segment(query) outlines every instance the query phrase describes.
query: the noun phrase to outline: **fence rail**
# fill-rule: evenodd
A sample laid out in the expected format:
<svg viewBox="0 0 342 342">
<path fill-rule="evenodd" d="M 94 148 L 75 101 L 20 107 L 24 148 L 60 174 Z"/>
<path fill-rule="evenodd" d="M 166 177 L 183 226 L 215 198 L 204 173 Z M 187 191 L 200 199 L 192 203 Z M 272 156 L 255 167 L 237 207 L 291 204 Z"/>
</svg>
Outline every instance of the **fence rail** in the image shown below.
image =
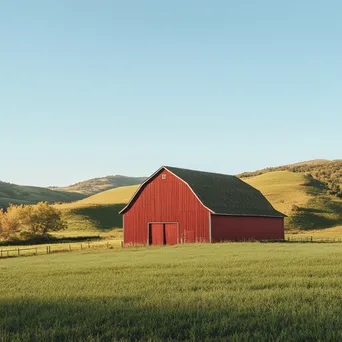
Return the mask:
<svg viewBox="0 0 342 342">
<path fill-rule="evenodd" d="M 39 255 L 55 253 L 61 252 L 65 252 L 78 251 L 88 249 L 101 249 L 105 248 L 109 249 L 118 248 L 123 248 L 123 241 L 118 240 L 113 243 L 113 241 L 109 242 L 93 242 L 65 244 L 60 244 L 48 245 L 33 247 L 4 248 L 0 248 L 0 258 L 9 258 L 14 257 Z"/>
<path fill-rule="evenodd" d="M 68 252 L 84 250 L 89 249 L 105 249 L 124 248 L 123 240 L 110 240 L 112 241 L 98 242 L 94 242 L 72 243 L 69 244 L 65 243 L 48 245 L 31 247 L 19 247 L 15 248 L 11 247 L 7 248 L 6 247 L 0 248 L 0 258 L 8 258 L 24 256 L 35 256 L 39 255 L 63 252 Z M 307 237 L 303 237 L 287 236 L 283 242 L 313 243 L 342 243 L 342 238 L 318 238 L 311 236 Z"/>
<path fill-rule="evenodd" d="M 294 242 L 314 242 L 319 243 L 317 242 L 324 243 L 342 243 L 342 238 L 327 238 L 323 237 L 321 238 L 312 236 L 304 237 L 287 236 L 285 240 L 287 241 Z"/>
</svg>

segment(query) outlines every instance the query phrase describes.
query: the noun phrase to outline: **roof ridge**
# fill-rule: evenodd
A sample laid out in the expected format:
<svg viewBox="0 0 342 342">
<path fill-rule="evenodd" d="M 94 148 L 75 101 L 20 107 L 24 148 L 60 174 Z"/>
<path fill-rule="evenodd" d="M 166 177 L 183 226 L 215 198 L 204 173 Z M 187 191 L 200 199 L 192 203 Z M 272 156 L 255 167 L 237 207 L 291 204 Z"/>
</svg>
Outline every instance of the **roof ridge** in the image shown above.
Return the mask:
<svg viewBox="0 0 342 342">
<path fill-rule="evenodd" d="M 188 171 L 202 173 L 225 176 L 234 177 L 239 179 L 236 175 L 220 173 L 208 171 L 206 171 L 191 169 L 183 168 L 171 166 L 163 165 L 162 168 L 170 169 L 168 168 L 181 170 Z"/>
</svg>

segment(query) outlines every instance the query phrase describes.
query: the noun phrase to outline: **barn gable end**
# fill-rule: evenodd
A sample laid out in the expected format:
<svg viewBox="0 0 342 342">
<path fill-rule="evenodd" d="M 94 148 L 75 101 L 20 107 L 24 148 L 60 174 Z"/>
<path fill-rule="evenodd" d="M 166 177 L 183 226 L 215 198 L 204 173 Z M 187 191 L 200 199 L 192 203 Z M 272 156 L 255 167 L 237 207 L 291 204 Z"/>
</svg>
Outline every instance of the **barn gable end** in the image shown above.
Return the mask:
<svg viewBox="0 0 342 342">
<path fill-rule="evenodd" d="M 164 238 L 166 238 L 168 228 L 167 224 L 176 224 L 173 229 L 177 229 L 177 243 L 192 242 L 210 242 L 209 227 L 209 216 L 210 212 L 200 201 L 196 195 L 186 183 L 167 169 L 162 167 L 142 184 L 126 207 L 120 212 L 124 214 L 124 244 L 151 244 L 151 224 L 156 236 L 162 234 L 159 230 L 164 229 Z M 164 225 L 162 228 L 160 224 Z"/>
</svg>

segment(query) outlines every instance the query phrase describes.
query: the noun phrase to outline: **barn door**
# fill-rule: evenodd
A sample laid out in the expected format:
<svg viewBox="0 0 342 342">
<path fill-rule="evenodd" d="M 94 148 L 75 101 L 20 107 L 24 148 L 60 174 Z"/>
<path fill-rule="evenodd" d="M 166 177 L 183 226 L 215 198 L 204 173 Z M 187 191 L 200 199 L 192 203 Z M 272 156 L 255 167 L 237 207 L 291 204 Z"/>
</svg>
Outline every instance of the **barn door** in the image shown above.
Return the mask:
<svg viewBox="0 0 342 342">
<path fill-rule="evenodd" d="M 173 245 L 178 243 L 178 227 L 177 223 L 165 223 L 165 236 L 166 244 L 169 245 Z"/>
<path fill-rule="evenodd" d="M 165 243 L 164 224 L 162 223 L 151 223 L 150 226 L 150 243 L 153 245 L 164 245 Z"/>
</svg>

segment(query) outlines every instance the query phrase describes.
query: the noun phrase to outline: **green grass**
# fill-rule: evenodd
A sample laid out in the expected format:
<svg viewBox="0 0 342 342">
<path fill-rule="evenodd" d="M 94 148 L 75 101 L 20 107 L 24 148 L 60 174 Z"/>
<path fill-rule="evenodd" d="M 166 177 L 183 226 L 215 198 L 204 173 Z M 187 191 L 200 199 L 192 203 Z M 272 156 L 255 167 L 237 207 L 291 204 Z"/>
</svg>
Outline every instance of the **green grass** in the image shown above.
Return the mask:
<svg viewBox="0 0 342 342">
<path fill-rule="evenodd" d="M 113 229 L 122 228 L 122 215 L 118 214 L 125 205 L 126 204 L 114 204 L 112 205 L 100 205 L 67 209 L 62 210 L 62 218 L 68 222 L 68 229 L 60 232 L 54 235 L 61 236 L 72 236 L 87 235 L 91 234 L 96 235 L 107 235 L 111 233 Z"/>
<path fill-rule="evenodd" d="M 306 179 L 304 175 L 285 171 L 274 171 L 276 172 L 267 173 L 257 176 L 249 178 L 243 178 L 242 180 L 246 182 L 261 191 L 276 209 L 290 216 L 292 205 L 295 204 L 301 206 L 305 205 L 310 198 L 310 196 L 307 192 L 306 187 L 301 184 L 306 184 Z"/>
<path fill-rule="evenodd" d="M 55 206 L 62 211 L 63 218 L 68 222 L 68 230 L 55 234 L 58 236 L 76 236 L 94 234 L 92 235 L 110 236 L 115 228 L 122 228 L 122 217 L 119 213 L 133 195 L 139 186 L 134 184 L 133 186 L 121 187 L 105 191 L 99 194 L 94 195 L 79 201 L 71 203 L 60 204 Z"/>
<path fill-rule="evenodd" d="M 248 243 L 230 243 L 226 244 L 184 245 L 177 246 L 53 254 L 44 256 L 0 260 L 0 341 L 130 341 L 134 340 L 153 341 L 178 340 L 202 341 L 206 340 L 235 341 L 342 341 L 342 252 L 340 244 Z"/>
<path fill-rule="evenodd" d="M 332 196 L 327 196 L 320 181 L 310 180 L 303 174 L 284 171 L 276 171 L 249 178 L 243 178 L 244 181 L 261 191 L 276 209 L 290 216 L 284 220 L 286 229 L 305 230 L 324 229 L 342 225 L 342 200 Z M 299 207 L 299 211 L 295 212 L 291 210 L 294 204 Z"/>
<path fill-rule="evenodd" d="M 139 185 L 133 185 L 131 186 L 126 186 L 120 187 L 102 192 L 73 203 L 67 203 L 58 205 L 58 208 L 63 210 L 66 209 L 72 209 L 91 206 L 104 205 L 123 204 L 127 203 L 138 189 Z"/>
<path fill-rule="evenodd" d="M 85 196 L 81 194 L 77 193 L 57 191 L 50 190 L 45 188 L 29 186 L 24 186 L 1 182 L 0 183 L 0 208 L 6 208 L 10 203 L 18 205 L 19 204 L 34 204 L 42 201 L 46 201 L 50 203 L 59 202 L 69 202 L 78 200 L 84 198 Z"/>
</svg>

